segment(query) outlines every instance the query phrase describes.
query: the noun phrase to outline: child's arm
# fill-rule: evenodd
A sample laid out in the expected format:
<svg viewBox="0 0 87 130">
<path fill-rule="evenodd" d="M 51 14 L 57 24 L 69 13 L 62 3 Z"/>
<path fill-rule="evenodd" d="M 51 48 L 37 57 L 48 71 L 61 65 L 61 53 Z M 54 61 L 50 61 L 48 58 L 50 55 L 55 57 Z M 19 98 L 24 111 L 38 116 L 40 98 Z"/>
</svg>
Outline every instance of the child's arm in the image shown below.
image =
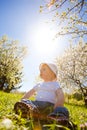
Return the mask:
<svg viewBox="0 0 87 130">
<path fill-rule="evenodd" d="M 22 98 L 23 99 L 27 99 L 31 97 L 35 92 L 35 91 L 36 90 L 32 89 L 26 93 Z"/>
<path fill-rule="evenodd" d="M 56 104 L 55 102 L 54 109 L 59 106 L 64 106 L 64 94 L 61 88 L 60 88 L 58 89 L 57 89 L 56 93 L 57 97 Z"/>
</svg>

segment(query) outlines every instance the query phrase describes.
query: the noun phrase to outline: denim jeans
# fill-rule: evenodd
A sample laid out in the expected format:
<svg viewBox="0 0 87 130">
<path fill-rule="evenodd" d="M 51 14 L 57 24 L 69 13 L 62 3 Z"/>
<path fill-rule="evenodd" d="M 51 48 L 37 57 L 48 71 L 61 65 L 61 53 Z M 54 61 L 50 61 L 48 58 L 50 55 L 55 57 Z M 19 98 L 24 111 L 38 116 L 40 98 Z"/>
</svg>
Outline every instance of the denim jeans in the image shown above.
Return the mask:
<svg viewBox="0 0 87 130">
<path fill-rule="evenodd" d="M 33 101 L 25 99 L 23 99 L 22 102 L 23 102 L 30 105 L 34 108 L 38 110 L 40 114 L 47 114 L 47 115 L 51 113 L 52 111 L 53 113 L 53 110 L 54 104 L 49 102 L 43 101 L 36 101 L 38 100 Z"/>
</svg>

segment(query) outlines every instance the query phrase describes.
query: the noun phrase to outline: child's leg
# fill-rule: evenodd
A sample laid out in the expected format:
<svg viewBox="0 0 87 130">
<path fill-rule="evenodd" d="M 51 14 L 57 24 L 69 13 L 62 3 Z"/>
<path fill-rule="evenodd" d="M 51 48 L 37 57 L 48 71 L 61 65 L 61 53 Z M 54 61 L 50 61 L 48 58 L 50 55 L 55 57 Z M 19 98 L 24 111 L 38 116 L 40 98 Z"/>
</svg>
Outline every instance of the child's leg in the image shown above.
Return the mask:
<svg viewBox="0 0 87 130">
<path fill-rule="evenodd" d="M 54 104 L 48 102 L 42 101 L 32 101 L 32 103 L 36 106 L 37 106 L 38 109 L 40 113 L 47 113 L 47 115 L 53 111 Z"/>
<path fill-rule="evenodd" d="M 46 120 L 47 119 L 47 115 L 53 111 L 53 108 L 54 104 L 48 102 L 40 101 L 32 101 L 32 102 L 36 107 L 37 105 L 38 112 L 38 116 L 37 114 L 38 118 L 39 118 L 43 120 Z M 35 114 L 36 114 L 35 112 L 33 113 L 34 115 L 35 118 Z"/>
<path fill-rule="evenodd" d="M 45 119 L 49 113 L 51 113 L 53 111 L 53 107 L 54 105 L 52 103 L 40 101 L 35 101 L 25 100 L 25 99 L 21 101 L 16 103 L 14 106 L 14 109 L 16 114 L 20 114 L 22 118 L 23 117 L 24 118 L 32 116 L 32 117 L 36 118 L 40 118 Z"/>
</svg>

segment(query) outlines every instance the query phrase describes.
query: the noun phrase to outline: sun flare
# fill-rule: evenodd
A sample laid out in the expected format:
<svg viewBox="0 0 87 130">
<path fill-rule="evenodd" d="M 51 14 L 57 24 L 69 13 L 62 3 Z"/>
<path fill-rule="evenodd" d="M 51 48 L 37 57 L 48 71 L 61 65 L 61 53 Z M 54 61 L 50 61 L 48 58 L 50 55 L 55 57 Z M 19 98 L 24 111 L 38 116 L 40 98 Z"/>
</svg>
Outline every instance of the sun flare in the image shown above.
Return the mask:
<svg viewBox="0 0 87 130">
<path fill-rule="evenodd" d="M 48 27 L 46 26 L 42 26 L 44 27 L 39 27 L 36 32 L 35 35 L 34 40 L 35 38 L 35 47 L 37 51 L 41 53 L 46 53 L 44 54 L 48 53 L 52 53 L 54 51 L 55 47 L 54 43 L 55 45 L 55 42 L 54 37 L 56 32 Z"/>
</svg>

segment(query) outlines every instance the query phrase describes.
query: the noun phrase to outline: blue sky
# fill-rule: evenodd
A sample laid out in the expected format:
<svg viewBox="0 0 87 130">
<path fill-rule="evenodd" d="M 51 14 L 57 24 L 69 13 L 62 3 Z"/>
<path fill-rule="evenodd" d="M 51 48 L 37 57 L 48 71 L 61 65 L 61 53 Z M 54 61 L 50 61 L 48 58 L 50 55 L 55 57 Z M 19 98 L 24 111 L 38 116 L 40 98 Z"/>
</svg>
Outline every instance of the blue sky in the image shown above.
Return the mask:
<svg viewBox="0 0 87 130">
<path fill-rule="evenodd" d="M 15 40 L 19 40 L 19 41 L 22 47 L 23 45 L 27 46 L 29 52 L 23 62 L 24 68 L 23 70 L 24 74 L 23 87 L 19 90 L 22 91 L 27 91 L 32 88 L 35 84 L 35 79 L 39 74 L 39 64 L 43 62 L 54 62 L 54 61 L 56 57 L 61 55 L 68 44 L 68 39 L 63 37 L 61 39 L 61 37 L 55 40 L 53 40 L 54 35 L 56 32 L 56 26 L 52 24 L 48 24 L 44 23 L 48 20 L 49 15 L 45 14 L 40 14 L 39 11 L 39 6 L 43 4 L 43 0 L 0 0 L 0 37 L 6 34 L 10 38 Z"/>
</svg>

